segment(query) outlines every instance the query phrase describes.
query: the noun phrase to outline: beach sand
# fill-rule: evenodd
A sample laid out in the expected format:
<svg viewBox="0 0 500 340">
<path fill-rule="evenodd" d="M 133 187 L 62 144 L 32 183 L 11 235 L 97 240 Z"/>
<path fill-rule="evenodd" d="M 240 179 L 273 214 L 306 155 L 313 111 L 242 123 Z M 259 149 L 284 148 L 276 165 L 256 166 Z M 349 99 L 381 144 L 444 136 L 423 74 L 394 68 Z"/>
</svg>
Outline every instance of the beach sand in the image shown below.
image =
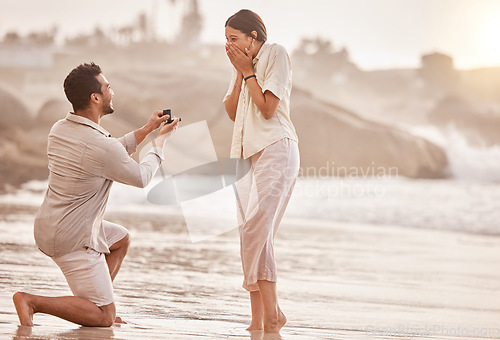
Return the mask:
<svg viewBox="0 0 500 340">
<path fill-rule="evenodd" d="M 280 334 L 283 339 L 361 339 L 412 338 L 419 334 L 419 339 L 500 338 L 500 237 L 392 226 L 379 226 L 322 221 L 285 219 L 280 228 L 276 245 L 279 274 L 278 289 L 281 307 L 289 321 Z M 106 219 L 123 225 L 131 231 L 132 245 L 114 284 L 118 315 L 129 323 L 108 328 L 91 328 L 81 327 L 48 315 L 35 314 L 33 328 L 20 326 L 10 297 L 18 290 L 51 296 L 71 295 L 61 273 L 54 263 L 35 248 L 32 233 L 33 218 L 37 207 L 1 203 L 0 211 L 0 339 L 189 339 L 210 338 L 263 339 L 262 333 L 249 334 L 245 329 L 251 320 L 248 295 L 241 287 L 241 274 L 238 233 L 234 230 L 207 241 L 191 244 L 182 216 L 174 214 L 150 214 L 121 211 L 108 211 Z"/>
</svg>

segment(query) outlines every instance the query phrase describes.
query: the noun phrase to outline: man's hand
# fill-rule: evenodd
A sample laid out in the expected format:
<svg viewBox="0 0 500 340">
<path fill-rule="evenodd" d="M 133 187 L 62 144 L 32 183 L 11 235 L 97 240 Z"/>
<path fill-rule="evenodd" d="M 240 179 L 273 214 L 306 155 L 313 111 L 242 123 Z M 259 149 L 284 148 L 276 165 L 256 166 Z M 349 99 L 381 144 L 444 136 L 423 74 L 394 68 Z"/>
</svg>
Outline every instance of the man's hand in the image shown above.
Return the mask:
<svg viewBox="0 0 500 340">
<path fill-rule="evenodd" d="M 134 131 L 137 142 L 137 145 L 141 144 L 148 135 L 159 127 L 163 123 L 168 119 L 168 116 L 162 116 L 163 112 L 162 110 L 154 110 L 149 119 L 148 123 L 141 128 L 135 131 Z M 172 123 L 168 125 L 171 125 L 175 123 Z"/>
<path fill-rule="evenodd" d="M 168 119 L 168 116 L 162 116 L 163 112 L 162 110 L 155 110 L 152 114 L 147 124 L 145 125 L 150 129 L 150 133 L 151 132 L 155 130 L 163 123 Z"/>
<path fill-rule="evenodd" d="M 163 147 L 164 144 L 167 138 L 173 134 L 177 129 L 179 124 L 179 118 L 171 117 L 175 119 L 172 123 L 164 124 L 160 127 L 159 133 L 157 137 L 155 139 L 153 143 L 154 146 L 158 146 Z"/>
</svg>

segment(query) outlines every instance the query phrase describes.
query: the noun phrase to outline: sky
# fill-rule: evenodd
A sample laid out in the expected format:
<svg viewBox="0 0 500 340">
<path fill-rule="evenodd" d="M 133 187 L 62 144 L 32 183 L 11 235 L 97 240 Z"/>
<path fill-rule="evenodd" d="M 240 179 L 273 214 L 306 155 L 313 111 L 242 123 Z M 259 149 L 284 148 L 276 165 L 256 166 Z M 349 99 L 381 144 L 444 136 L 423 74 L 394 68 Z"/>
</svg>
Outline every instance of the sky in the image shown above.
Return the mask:
<svg viewBox="0 0 500 340">
<path fill-rule="evenodd" d="M 320 37 L 331 41 L 335 49 L 347 48 L 354 63 L 366 70 L 389 68 L 419 67 L 421 54 L 440 52 L 453 56 L 456 68 L 465 69 L 493 66 L 500 66 L 500 0 L 275 0 L 255 0 L 249 1 L 227 0 L 198 0 L 203 20 L 202 43 L 224 43 L 224 24 L 227 18 L 242 8 L 248 8 L 258 13 L 266 24 L 269 41 L 283 44 L 291 53 L 303 37 Z M 22 34 L 37 30 L 47 30 L 54 26 L 59 27 L 60 37 L 73 36 L 80 32 L 91 32 L 96 25 L 106 29 L 125 25 L 133 21 L 141 11 L 151 15 L 157 34 L 167 39 L 172 39 L 178 31 L 181 16 L 189 0 L 0 0 L 0 38 L 8 31 L 15 30 Z"/>
</svg>

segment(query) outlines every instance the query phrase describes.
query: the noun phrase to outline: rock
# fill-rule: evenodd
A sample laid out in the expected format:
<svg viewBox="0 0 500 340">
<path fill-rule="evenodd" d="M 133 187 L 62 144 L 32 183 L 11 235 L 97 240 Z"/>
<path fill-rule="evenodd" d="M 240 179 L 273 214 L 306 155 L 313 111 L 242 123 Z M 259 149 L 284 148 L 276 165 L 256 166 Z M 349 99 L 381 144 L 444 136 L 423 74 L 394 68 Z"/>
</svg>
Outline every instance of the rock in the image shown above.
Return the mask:
<svg viewBox="0 0 500 340">
<path fill-rule="evenodd" d="M 292 119 L 298 132 L 302 171 L 312 168 L 316 171 L 327 166 L 330 175 L 368 175 L 384 173 L 391 176 L 400 175 L 415 178 L 437 178 L 446 176 L 447 160 L 445 153 L 439 146 L 394 127 L 367 120 L 338 106 L 322 101 L 296 86 L 293 91 L 291 105 Z M 181 116 L 183 125 L 206 120 L 219 158 L 229 157 L 233 123 L 227 116 L 222 100 L 227 90 L 229 80 L 227 70 L 177 68 L 160 71 L 120 72 L 106 75 L 116 93 L 114 99 L 115 113 L 103 118 L 102 125 L 116 138 L 146 124 L 153 110 L 171 108 L 174 115 Z M 0 98 L 6 98 L 3 102 L 0 129 L 4 130 L 0 136 L 0 187 L 10 184 L 15 186 L 32 179 L 46 179 L 48 174 L 46 150 L 47 136 L 53 123 L 67 114 L 71 107 L 64 99 L 50 99 L 43 105 L 34 122 L 21 100 L 0 89 Z M 9 131 L 6 126 L 14 126 Z"/>
<path fill-rule="evenodd" d="M 391 176 L 396 174 L 414 178 L 438 178 L 446 176 L 447 159 L 444 151 L 438 146 L 426 140 L 390 126 L 364 119 L 340 107 L 322 102 L 305 91 L 294 89 L 291 107 L 293 120 L 299 137 L 302 167 L 331 167 L 332 161 L 339 175 L 353 174 L 371 171 L 381 175 L 384 173 Z"/>
<path fill-rule="evenodd" d="M 0 83 L 0 131 L 4 131 L 19 126 L 30 127 L 33 121 L 33 116 L 26 105 L 23 102 L 20 96 L 13 91 L 7 88 L 7 86 Z"/>
<path fill-rule="evenodd" d="M 72 111 L 72 107 L 70 103 L 66 100 L 58 99 L 50 99 L 43 104 L 38 113 L 35 119 L 35 123 L 37 127 L 48 128 L 47 132 L 49 131 L 53 124 L 59 120 L 64 118 L 68 112 Z"/>
</svg>

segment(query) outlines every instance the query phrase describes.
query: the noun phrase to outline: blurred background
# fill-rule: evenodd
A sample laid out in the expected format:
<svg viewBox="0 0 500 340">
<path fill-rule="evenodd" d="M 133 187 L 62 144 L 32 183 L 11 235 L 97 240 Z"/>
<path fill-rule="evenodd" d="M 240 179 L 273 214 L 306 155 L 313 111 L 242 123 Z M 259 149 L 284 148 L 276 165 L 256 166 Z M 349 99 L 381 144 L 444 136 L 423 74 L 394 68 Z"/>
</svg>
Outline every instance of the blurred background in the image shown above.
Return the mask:
<svg viewBox="0 0 500 340">
<path fill-rule="evenodd" d="M 291 113 L 299 136 L 303 169 L 328 168 L 328 175 L 360 175 L 360 169 L 373 172 L 397 169 L 397 175 L 412 178 L 439 178 L 500 182 L 500 45 L 497 40 L 500 29 L 500 2 L 493 0 L 399 0 L 273 1 L 255 0 L 250 8 L 260 14 L 267 26 L 269 41 L 285 45 L 292 59 L 294 80 Z M 3 0 L 0 7 L 0 191 L 10 192 L 29 180 L 47 178 L 46 140 L 50 126 L 72 109 L 64 95 L 62 83 L 69 71 L 80 63 L 93 61 L 100 65 L 115 91 L 115 113 L 101 122 L 116 137 L 143 125 L 152 110 L 169 107 L 183 119 L 183 125 L 206 119 L 219 158 L 228 157 L 233 124 L 227 117 L 221 101 L 227 90 L 231 68 L 224 51 L 224 23 L 229 16 L 250 4 L 226 0 L 69 1 Z"/>
<path fill-rule="evenodd" d="M 494 0 L 449 0 L 309 1 L 270 1 L 256 0 L 250 8 L 260 14 L 267 26 L 269 41 L 283 44 L 288 50 L 293 63 L 294 87 L 292 98 L 292 117 L 299 134 L 303 167 L 353 168 L 351 172 L 367 167 L 384 168 L 397 167 L 399 175 L 415 178 L 457 178 L 500 181 L 500 45 L 496 36 L 500 30 L 500 3 Z M 116 137 L 143 125 L 152 110 L 169 107 L 184 119 L 183 124 L 207 119 L 219 158 L 228 156 L 233 123 L 227 118 L 221 101 L 227 89 L 231 69 L 224 51 L 224 25 L 226 18 L 248 4 L 225 0 L 74 1 L 5 0 L 0 5 L 0 186 L 2 191 L 11 190 L 30 179 L 46 179 L 46 138 L 51 125 L 71 110 L 62 90 L 62 82 L 72 68 L 83 62 L 94 61 L 102 67 L 116 93 L 115 102 L 116 113 L 101 122 Z"/>
</svg>

